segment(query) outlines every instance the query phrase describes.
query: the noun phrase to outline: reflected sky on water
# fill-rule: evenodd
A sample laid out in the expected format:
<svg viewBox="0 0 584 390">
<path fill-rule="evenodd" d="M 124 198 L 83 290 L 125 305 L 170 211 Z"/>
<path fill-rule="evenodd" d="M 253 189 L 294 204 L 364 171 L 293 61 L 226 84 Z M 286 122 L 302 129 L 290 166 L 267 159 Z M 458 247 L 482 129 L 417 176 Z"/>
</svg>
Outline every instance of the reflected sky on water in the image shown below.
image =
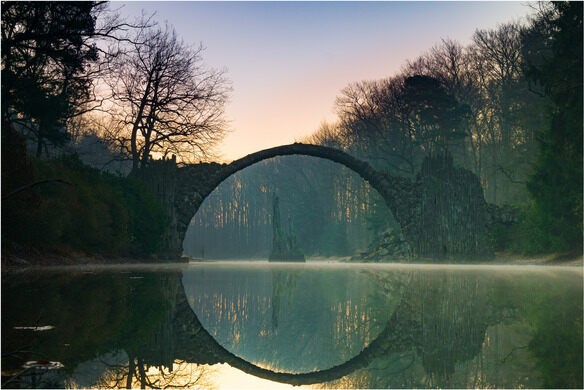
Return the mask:
<svg viewBox="0 0 584 390">
<path fill-rule="evenodd" d="M 503 387 L 582 387 L 582 268 L 576 267 L 500 266 L 438 266 L 374 264 L 370 265 L 334 263 L 270 264 L 263 262 L 218 262 L 171 266 L 72 267 L 30 272 L 2 273 L 2 387 L 165 387 L 183 384 L 193 388 L 274 387 L 294 384 L 320 388 Z M 65 367 L 53 370 L 22 368 L 28 360 L 60 362 Z"/>
</svg>

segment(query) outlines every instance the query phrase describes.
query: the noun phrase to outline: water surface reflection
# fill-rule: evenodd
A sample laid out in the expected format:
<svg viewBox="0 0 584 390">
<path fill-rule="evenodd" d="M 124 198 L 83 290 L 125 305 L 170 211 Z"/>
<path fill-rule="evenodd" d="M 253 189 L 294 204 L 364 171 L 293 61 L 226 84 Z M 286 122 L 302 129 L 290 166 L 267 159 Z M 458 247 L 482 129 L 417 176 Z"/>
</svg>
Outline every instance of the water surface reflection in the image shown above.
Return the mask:
<svg viewBox="0 0 584 390">
<path fill-rule="evenodd" d="M 258 263 L 203 263 L 173 268 L 107 268 L 10 274 L 2 273 L 2 387 L 162 387 L 181 386 L 208 388 L 228 386 L 230 376 L 243 386 L 244 372 L 273 382 L 328 388 L 451 387 L 582 387 L 582 273 L 580 268 L 518 267 L 430 267 L 412 266 L 317 264 L 285 265 Z M 23 369 L 23 363 L 32 360 L 59 361 L 65 368 L 53 370 Z"/>
</svg>

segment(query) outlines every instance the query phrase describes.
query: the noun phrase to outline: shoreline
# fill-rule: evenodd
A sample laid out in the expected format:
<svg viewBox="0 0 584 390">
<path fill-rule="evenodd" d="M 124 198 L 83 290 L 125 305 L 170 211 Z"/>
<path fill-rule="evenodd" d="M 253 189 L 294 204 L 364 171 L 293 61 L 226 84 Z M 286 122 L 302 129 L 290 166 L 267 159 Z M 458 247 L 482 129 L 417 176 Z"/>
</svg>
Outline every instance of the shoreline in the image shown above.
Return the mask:
<svg viewBox="0 0 584 390">
<path fill-rule="evenodd" d="M 525 257 L 527 256 L 515 256 L 511 254 L 500 254 L 496 255 L 493 264 L 503 265 L 501 264 L 528 265 L 555 266 L 567 266 L 584 267 L 584 255 L 555 253 L 554 254 L 540 255 Z"/>
<path fill-rule="evenodd" d="M 184 264 L 198 260 L 185 257 L 157 257 L 153 256 L 142 257 L 113 256 L 79 253 L 51 253 L 41 254 L 40 252 L 16 253 L 9 252 L 1 254 L 1 271 L 5 272 L 30 269 L 31 268 L 54 268 L 72 266 L 97 266 L 101 265 L 112 266 L 120 266 L 143 265 L 162 266 L 174 264 Z M 496 254 L 494 259 L 488 262 L 466 263 L 455 262 L 451 263 L 434 263 L 441 264 L 489 265 L 562 266 L 584 267 L 584 259 L 582 255 L 566 254 L 552 254 L 527 257 L 505 253 Z M 328 258 L 316 257 L 311 260 L 330 261 L 338 261 L 349 265 L 352 261 L 343 261 L 347 257 L 334 257 Z M 393 263 L 400 264 L 428 264 L 428 262 L 419 262 L 390 261 L 386 262 L 366 262 L 373 264 Z"/>
<path fill-rule="evenodd" d="M 158 265 L 182 263 L 188 262 L 188 258 L 165 256 L 167 257 L 145 256 L 125 256 L 79 253 L 57 253 L 53 252 L 41 253 L 36 250 L 25 253 L 21 253 L 3 250 L 1 256 L 1 272 L 34 268 L 47 268 L 69 266 L 119 265 L 146 264 Z"/>
</svg>

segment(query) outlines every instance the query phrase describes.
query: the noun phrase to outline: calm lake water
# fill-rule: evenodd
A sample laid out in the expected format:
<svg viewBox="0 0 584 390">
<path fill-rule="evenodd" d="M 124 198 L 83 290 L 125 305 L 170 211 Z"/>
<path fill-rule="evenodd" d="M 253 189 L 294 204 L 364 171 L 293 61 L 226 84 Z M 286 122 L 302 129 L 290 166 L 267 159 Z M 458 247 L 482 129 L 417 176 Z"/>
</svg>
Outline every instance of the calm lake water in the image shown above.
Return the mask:
<svg viewBox="0 0 584 390">
<path fill-rule="evenodd" d="M 441 266 L 325 263 L 279 264 L 260 262 L 216 262 L 158 266 L 67 267 L 2 274 L 2 387 L 96 387 L 105 388 L 186 386 L 190 388 L 275 388 L 297 386 L 316 388 L 539 388 L 582 388 L 583 296 L 583 276 L 581 267 L 492 266 Z"/>
</svg>

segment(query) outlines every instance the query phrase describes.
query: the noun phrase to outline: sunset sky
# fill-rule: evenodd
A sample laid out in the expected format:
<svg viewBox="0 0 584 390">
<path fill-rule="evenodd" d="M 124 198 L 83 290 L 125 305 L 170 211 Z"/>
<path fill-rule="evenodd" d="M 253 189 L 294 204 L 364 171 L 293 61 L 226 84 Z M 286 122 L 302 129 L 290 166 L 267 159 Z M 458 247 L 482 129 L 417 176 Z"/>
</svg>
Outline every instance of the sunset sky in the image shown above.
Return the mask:
<svg viewBox="0 0 584 390">
<path fill-rule="evenodd" d="M 156 21 L 172 24 L 186 43 L 205 45 L 204 62 L 210 67 L 226 70 L 233 89 L 226 111 L 230 132 L 218 149 L 223 160 L 229 161 L 268 147 L 290 143 L 314 132 L 322 122 L 335 120 L 334 102 L 341 89 L 351 82 L 389 77 L 397 73 L 407 60 L 413 60 L 446 37 L 467 45 L 476 29 L 491 29 L 502 23 L 518 20 L 533 12 L 524 2 L 205 2 L 113 2 L 112 8 L 121 7 L 121 14 L 132 18 L 140 15 L 142 10 L 147 13 L 156 12 Z"/>
</svg>

